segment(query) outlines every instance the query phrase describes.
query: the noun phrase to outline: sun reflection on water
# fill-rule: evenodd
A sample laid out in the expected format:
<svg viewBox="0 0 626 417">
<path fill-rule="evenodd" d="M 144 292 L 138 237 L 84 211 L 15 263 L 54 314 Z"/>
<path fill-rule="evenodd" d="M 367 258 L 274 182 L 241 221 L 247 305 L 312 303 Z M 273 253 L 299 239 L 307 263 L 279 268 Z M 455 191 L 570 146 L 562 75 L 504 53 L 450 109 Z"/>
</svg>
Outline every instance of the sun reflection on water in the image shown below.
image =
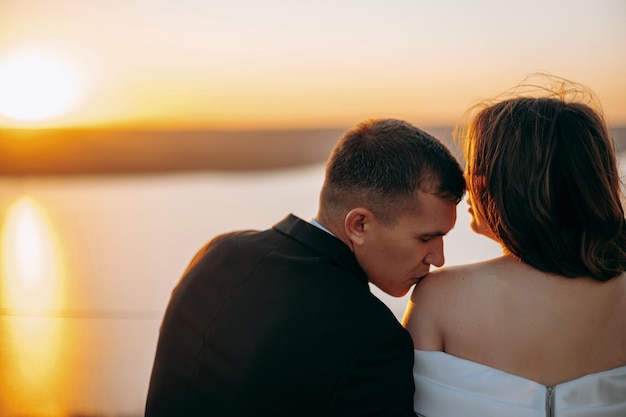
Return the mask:
<svg viewBox="0 0 626 417">
<path fill-rule="evenodd" d="M 44 210 L 36 201 L 28 197 L 22 197 L 7 210 L 2 230 L 1 245 L 2 276 L 0 282 L 2 290 L 2 309 L 5 313 L 1 336 L 4 349 L 0 375 L 6 381 L 1 381 L 4 413 L 10 410 L 26 410 L 33 415 L 59 415 L 61 405 L 55 396 L 53 387 L 59 383 L 58 357 L 61 349 L 61 321 L 48 316 L 52 310 L 62 307 L 62 282 L 63 276 L 62 257 L 57 238 Z"/>
<path fill-rule="evenodd" d="M 8 209 L 4 224 L 2 236 L 2 261 L 3 305 L 6 309 L 28 314 L 36 314 L 61 307 L 62 301 L 62 280 L 63 274 L 61 249 L 56 236 L 44 210 L 31 197 L 22 197 Z"/>
</svg>

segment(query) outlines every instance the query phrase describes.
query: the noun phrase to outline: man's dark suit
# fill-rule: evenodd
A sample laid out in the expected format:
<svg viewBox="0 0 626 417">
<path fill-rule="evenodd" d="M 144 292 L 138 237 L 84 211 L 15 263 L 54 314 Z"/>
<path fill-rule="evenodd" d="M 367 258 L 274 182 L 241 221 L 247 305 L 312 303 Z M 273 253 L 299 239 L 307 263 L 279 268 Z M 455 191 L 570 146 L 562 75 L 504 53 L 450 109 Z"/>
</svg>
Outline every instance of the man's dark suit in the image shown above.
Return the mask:
<svg viewBox="0 0 626 417">
<path fill-rule="evenodd" d="M 319 416 L 413 416 L 413 349 L 410 337 L 386 306 L 370 293 L 366 277 L 349 248 L 337 238 L 291 214 L 271 229 L 260 232 L 235 232 L 215 238 L 199 252 L 173 293 L 163 321 L 146 406 L 146 417 L 169 416 L 283 416 L 294 417 Z"/>
</svg>

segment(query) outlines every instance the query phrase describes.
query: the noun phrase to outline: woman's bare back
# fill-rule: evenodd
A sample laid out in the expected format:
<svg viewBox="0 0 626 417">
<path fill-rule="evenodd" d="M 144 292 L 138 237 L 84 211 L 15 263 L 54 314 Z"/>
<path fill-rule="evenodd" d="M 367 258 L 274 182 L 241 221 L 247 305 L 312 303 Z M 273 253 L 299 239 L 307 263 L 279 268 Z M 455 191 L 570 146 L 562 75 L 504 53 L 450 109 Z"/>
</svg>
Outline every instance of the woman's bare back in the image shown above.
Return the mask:
<svg viewBox="0 0 626 417">
<path fill-rule="evenodd" d="M 569 278 L 543 273 L 508 256 L 489 261 L 435 272 L 416 287 L 412 299 L 414 312 L 405 317 L 405 324 L 413 336 L 416 349 L 438 350 L 536 381 L 548 386 L 574 379 L 584 375 L 626 365 L 626 275 L 602 282 L 587 278 Z"/>
</svg>

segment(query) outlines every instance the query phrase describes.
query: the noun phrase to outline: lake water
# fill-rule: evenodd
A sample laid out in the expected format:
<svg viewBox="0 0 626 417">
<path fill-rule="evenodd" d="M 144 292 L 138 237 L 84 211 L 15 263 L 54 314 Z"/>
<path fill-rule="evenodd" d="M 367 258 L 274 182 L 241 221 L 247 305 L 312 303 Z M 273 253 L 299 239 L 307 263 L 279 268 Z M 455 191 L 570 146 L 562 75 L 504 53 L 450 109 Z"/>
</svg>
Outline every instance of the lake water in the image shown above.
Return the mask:
<svg viewBox="0 0 626 417">
<path fill-rule="evenodd" d="M 290 212 L 307 219 L 315 215 L 319 190 L 323 179 L 323 163 L 281 170 L 241 173 L 208 172 L 117 177 L 0 178 L 1 251 L 0 310 L 0 416 L 10 417 L 71 416 L 142 416 L 160 322 L 171 290 L 197 249 L 216 234 L 237 229 L 265 229 Z M 447 265 L 477 261 L 499 255 L 498 245 L 469 231 L 467 207 L 464 201 L 459 205 L 457 225 L 445 240 Z M 389 305 L 399 319 L 402 315 L 407 296 L 396 300 L 373 288 L 374 292 Z"/>
</svg>

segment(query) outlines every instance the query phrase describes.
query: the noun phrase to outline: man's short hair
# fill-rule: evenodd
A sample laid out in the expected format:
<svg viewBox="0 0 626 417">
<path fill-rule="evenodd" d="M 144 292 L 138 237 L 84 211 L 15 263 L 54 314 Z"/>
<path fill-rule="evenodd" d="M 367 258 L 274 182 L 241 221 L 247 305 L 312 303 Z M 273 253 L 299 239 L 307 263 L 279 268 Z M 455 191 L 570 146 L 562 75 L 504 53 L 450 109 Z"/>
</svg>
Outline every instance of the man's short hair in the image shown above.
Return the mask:
<svg viewBox="0 0 626 417">
<path fill-rule="evenodd" d="M 460 165 L 448 149 L 433 136 L 404 121 L 393 119 L 370 119 L 345 132 L 334 148 L 327 163 L 325 180 L 320 197 L 320 210 L 331 216 L 343 215 L 354 207 L 363 207 L 372 211 L 378 220 L 386 224 L 392 224 L 401 214 L 417 206 L 416 194 L 418 190 L 457 203 L 462 199 L 465 191 L 465 182 Z"/>
</svg>

